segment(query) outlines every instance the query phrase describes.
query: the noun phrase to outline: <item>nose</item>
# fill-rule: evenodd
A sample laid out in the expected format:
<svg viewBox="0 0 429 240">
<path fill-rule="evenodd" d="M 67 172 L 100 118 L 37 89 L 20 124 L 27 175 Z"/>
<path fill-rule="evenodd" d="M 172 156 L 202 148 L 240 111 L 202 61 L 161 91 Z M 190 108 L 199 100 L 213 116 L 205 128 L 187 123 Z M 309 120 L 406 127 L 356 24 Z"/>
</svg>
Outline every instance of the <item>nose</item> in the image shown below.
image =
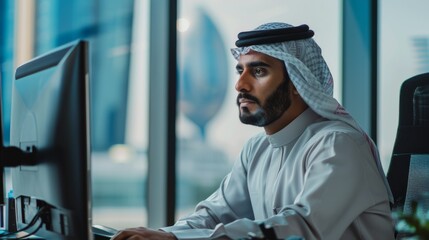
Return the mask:
<svg viewBox="0 0 429 240">
<path fill-rule="evenodd" d="M 239 92 L 249 92 L 251 89 L 251 85 L 249 81 L 249 79 L 245 71 L 239 76 L 239 77 L 235 85 L 235 89 Z"/>
</svg>

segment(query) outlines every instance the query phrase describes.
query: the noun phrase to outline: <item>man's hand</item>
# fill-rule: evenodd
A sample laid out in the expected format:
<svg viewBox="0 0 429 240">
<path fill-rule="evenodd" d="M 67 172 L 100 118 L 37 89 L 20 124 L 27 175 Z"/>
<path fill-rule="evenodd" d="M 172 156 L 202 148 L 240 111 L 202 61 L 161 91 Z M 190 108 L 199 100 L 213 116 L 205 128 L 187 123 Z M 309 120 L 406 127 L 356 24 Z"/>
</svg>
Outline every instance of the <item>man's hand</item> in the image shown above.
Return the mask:
<svg viewBox="0 0 429 240">
<path fill-rule="evenodd" d="M 169 233 L 157 230 L 154 230 L 142 227 L 138 227 L 136 228 L 131 228 L 125 229 L 120 231 L 111 238 L 111 240 L 176 240 L 176 237 L 171 233 Z"/>
</svg>

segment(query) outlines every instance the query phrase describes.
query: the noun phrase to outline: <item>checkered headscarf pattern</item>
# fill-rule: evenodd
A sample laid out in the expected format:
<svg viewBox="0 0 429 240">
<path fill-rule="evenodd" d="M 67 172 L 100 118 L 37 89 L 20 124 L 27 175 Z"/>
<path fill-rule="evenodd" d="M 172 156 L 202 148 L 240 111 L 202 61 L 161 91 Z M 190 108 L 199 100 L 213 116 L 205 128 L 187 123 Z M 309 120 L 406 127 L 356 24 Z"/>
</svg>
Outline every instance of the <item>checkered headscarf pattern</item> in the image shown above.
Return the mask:
<svg viewBox="0 0 429 240">
<path fill-rule="evenodd" d="M 273 57 L 284 61 L 289 77 L 306 103 L 316 112 L 320 115 L 329 119 L 340 119 L 359 129 L 355 121 L 333 97 L 333 78 L 327 65 L 321 54 L 321 49 L 312 38 L 299 40 L 282 42 L 272 44 L 252 45 L 252 46 L 236 48 L 231 49 L 232 54 L 237 60 L 241 54 L 246 54 L 251 50 L 263 53 Z M 258 27 L 254 30 L 263 30 L 292 27 L 291 25 L 284 23 L 268 23 Z"/>
<path fill-rule="evenodd" d="M 244 47 L 232 48 L 231 52 L 235 59 L 239 59 L 240 55 L 246 54 L 251 50 L 269 55 L 270 56 L 284 61 L 288 75 L 302 98 L 308 105 L 313 110 L 321 116 L 333 120 L 339 120 L 345 122 L 364 134 L 370 146 L 377 163 L 378 170 L 382 175 L 388 191 L 390 200 L 394 200 L 387 182 L 384 176 L 384 172 L 380 163 L 378 151 L 373 142 L 350 115 L 333 96 L 333 79 L 327 64 L 322 56 L 320 48 L 312 38 L 268 44 L 254 45 Z M 261 25 L 253 30 L 263 30 L 294 27 L 285 23 L 274 22 Z"/>
</svg>

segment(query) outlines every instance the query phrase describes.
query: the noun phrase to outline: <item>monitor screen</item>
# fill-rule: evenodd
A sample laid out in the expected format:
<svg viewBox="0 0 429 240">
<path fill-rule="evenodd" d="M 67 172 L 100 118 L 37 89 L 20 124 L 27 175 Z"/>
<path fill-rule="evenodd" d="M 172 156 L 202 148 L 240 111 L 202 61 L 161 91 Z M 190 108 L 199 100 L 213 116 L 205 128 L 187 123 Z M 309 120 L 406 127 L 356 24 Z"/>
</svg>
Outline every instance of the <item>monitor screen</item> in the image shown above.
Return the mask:
<svg viewBox="0 0 429 240">
<path fill-rule="evenodd" d="M 50 52 L 35 58 L 24 64 L 16 69 L 12 92 L 10 144 L 24 151 L 34 151 L 36 164 L 31 166 L 19 166 L 11 169 L 13 192 L 16 204 L 17 229 L 25 229 L 29 232 L 37 230 L 36 236 L 49 239 L 91 239 L 91 214 L 89 116 L 89 77 L 88 42 L 79 40 L 57 48 Z"/>
</svg>

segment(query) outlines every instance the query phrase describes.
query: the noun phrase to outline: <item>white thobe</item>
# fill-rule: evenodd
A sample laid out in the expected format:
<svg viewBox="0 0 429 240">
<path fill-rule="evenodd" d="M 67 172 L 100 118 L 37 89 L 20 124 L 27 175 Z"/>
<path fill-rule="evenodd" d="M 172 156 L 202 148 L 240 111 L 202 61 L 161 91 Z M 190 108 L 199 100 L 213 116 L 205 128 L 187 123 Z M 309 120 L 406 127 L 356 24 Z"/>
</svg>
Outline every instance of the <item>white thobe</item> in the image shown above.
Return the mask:
<svg viewBox="0 0 429 240">
<path fill-rule="evenodd" d="M 259 134 L 249 140 L 241 152 L 239 160 L 235 162 L 231 172 L 227 175 L 216 192 L 198 204 L 194 213 L 178 221 L 174 226 L 162 228 L 163 231 L 171 232 L 179 239 L 212 239 L 224 236 L 234 239 L 245 238 L 251 232 L 258 236 L 262 236 L 259 224 L 263 222 L 268 226 L 273 226 L 278 239 L 286 239 L 291 236 L 299 236 L 305 239 L 326 239 L 330 240 L 341 239 L 394 239 L 394 228 L 391 216 L 387 191 L 379 172 L 367 141 L 361 133 L 343 122 L 323 119 L 309 108 L 286 127 L 273 135 Z"/>
</svg>

